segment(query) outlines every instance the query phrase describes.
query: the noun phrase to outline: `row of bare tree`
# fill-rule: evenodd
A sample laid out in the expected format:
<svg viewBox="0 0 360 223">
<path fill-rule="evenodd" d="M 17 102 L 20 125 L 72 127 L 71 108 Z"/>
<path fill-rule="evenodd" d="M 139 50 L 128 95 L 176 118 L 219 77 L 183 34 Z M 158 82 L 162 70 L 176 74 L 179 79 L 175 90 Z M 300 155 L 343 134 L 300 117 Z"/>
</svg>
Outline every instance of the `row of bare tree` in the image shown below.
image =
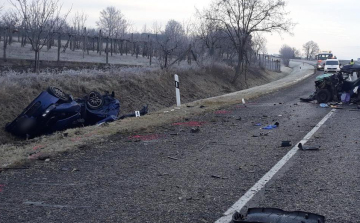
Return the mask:
<svg viewBox="0 0 360 223">
<path fill-rule="evenodd" d="M 300 58 L 301 56 L 301 52 L 297 49 L 293 47 L 291 47 L 285 44 L 286 45 L 283 45 L 279 51 L 280 54 L 284 65 L 287 66 L 289 66 L 290 59 Z M 303 45 L 303 49 L 304 53 L 306 59 L 309 60 L 315 59 L 316 55 L 320 52 L 318 44 L 313 41 L 309 41 Z"/>
<path fill-rule="evenodd" d="M 154 55 L 162 68 L 166 68 L 177 62 L 187 59 L 200 60 L 204 58 L 211 58 L 217 60 L 225 60 L 234 66 L 235 70 L 233 81 L 239 80 L 246 82 L 248 66 L 255 64 L 259 54 L 266 52 L 266 41 L 261 33 L 282 32 L 291 32 L 294 24 L 288 17 L 288 13 L 285 9 L 286 4 L 285 0 L 215 0 L 205 9 L 196 13 L 196 22 L 185 25 L 171 19 L 164 28 L 155 24 L 151 32 L 129 34 L 130 24 L 120 10 L 113 7 L 108 7 L 100 12 L 100 17 L 97 23 L 98 29 L 86 29 L 85 24 L 87 17 L 84 13 L 76 13 L 72 21 L 72 26 L 67 23 L 67 18 L 70 12 L 62 12 L 59 0 L 9 0 L 13 6 L 13 10 L 3 14 L 2 19 L 4 38 L 4 46 L 14 32 L 21 31 L 22 39 L 26 39 L 35 53 L 36 69 L 38 71 L 39 52 L 44 48 L 54 45 L 54 36 L 58 35 L 58 51 L 62 48 L 67 47 L 67 43 L 72 43 L 71 48 L 82 48 L 84 54 L 89 48 L 94 50 L 96 42 L 97 50 L 101 54 L 103 45 L 100 39 L 105 39 L 106 44 L 105 49 L 106 54 L 114 52 L 123 44 L 127 43 L 131 44 L 131 53 L 136 55 L 141 51 L 147 51 L 146 56 Z M 71 36 L 76 36 L 77 41 L 71 40 Z M 65 45 L 61 44 L 65 40 Z"/>
</svg>

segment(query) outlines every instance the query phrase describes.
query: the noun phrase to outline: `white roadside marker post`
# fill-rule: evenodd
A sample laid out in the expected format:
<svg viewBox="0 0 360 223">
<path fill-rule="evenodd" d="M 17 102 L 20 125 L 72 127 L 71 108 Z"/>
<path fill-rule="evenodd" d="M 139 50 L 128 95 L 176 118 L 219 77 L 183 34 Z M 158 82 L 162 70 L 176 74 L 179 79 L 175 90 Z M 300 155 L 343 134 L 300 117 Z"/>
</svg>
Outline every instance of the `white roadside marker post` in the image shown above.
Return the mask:
<svg viewBox="0 0 360 223">
<path fill-rule="evenodd" d="M 140 111 L 135 111 L 135 115 L 136 117 L 140 117 Z"/>
<path fill-rule="evenodd" d="M 176 95 L 177 106 L 179 107 L 181 106 L 180 97 L 179 81 L 179 78 L 177 74 L 175 74 L 174 77 L 175 77 L 175 81 Z"/>
</svg>

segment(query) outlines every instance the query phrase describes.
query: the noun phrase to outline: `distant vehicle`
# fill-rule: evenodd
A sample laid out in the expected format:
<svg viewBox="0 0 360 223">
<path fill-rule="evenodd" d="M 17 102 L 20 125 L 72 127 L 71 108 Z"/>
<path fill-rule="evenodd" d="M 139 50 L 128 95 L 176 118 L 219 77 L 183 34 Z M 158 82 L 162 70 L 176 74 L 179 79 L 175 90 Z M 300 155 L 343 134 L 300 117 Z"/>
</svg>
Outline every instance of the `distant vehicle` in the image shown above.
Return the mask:
<svg viewBox="0 0 360 223">
<path fill-rule="evenodd" d="M 324 68 L 324 72 L 339 72 L 340 70 L 340 63 L 338 59 L 327 59 L 325 62 Z"/>
<path fill-rule="evenodd" d="M 317 70 L 323 70 L 324 68 L 325 62 L 327 59 L 331 59 L 335 56 L 330 52 L 326 53 L 325 52 L 323 53 L 318 53 L 320 54 L 316 55 L 317 63 Z"/>
</svg>

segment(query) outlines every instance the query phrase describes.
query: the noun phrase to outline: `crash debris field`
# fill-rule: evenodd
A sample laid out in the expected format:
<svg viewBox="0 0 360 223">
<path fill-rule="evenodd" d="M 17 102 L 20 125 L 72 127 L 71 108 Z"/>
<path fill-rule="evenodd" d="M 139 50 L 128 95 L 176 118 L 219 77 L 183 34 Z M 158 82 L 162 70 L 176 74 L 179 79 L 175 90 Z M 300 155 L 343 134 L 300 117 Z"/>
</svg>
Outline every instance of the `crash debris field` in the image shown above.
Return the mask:
<svg viewBox="0 0 360 223">
<path fill-rule="evenodd" d="M 22 112 L 25 107 L 45 89 L 51 86 L 56 86 L 62 89 L 67 93 L 73 95 L 75 98 L 80 97 L 94 90 L 103 93 L 106 91 L 114 91 L 116 96 L 120 101 L 121 106 L 120 111 L 120 116 L 138 110 L 144 105 L 148 104 L 150 113 L 176 104 L 173 83 L 173 74 L 176 73 L 180 76 L 181 90 L 181 97 L 182 103 L 190 102 L 196 100 L 221 95 L 246 88 L 240 84 L 235 85 L 231 83 L 231 78 L 233 74 L 232 68 L 222 64 L 213 64 L 200 69 L 196 66 L 185 69 L 181 68 L 177 68 L 167 71 L 160 70 L 159 68 L 133 68 L 111 69 L 107 71 L 95 70 L 66 71 L 54 74 L 50 72 L 44 72 L 38 75 L 33 73 L 29 73 L 3 72 L 0 78 L 0 126 L 4 126 Z M 286 73 L 278 73 L 260 70 L 251 70 L 252 74 L 248 81 L 248 87 L 260 85 L 284 77 Z M 1 127 L 0 134 L 0 144 L 3 144 L 15 142 L 19 143 L 18 140 L 7 133 Z"/>
</svg>

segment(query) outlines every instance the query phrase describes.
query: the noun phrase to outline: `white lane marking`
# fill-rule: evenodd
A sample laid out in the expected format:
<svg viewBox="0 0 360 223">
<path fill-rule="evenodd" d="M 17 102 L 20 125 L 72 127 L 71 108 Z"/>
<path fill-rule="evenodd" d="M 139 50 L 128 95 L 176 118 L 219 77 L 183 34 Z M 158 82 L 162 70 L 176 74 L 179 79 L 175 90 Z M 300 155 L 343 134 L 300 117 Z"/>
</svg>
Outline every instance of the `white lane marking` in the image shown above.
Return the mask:
<svg viewBox="0 0 360 223">
<path fill-rule="evenodd" d="M 229 223 L 232 219 L 232 215 L 237 211 L 239 211 L 244 208 L 247 203 L 260 191 L 265 187 L 265 186 L 283 166 L 294 156 L 299 149 L 297 144 L 301 143 L 304 145 L 316 132 L 333 114 L 337 109 L 332 109 L 307 135 L 306 135 L 306 136 L 298 143 L 268 172 L 252 187 L 232 206 L 224 213 L 224 216 L 217 220 L 215 223 Z"/>
</svg>

